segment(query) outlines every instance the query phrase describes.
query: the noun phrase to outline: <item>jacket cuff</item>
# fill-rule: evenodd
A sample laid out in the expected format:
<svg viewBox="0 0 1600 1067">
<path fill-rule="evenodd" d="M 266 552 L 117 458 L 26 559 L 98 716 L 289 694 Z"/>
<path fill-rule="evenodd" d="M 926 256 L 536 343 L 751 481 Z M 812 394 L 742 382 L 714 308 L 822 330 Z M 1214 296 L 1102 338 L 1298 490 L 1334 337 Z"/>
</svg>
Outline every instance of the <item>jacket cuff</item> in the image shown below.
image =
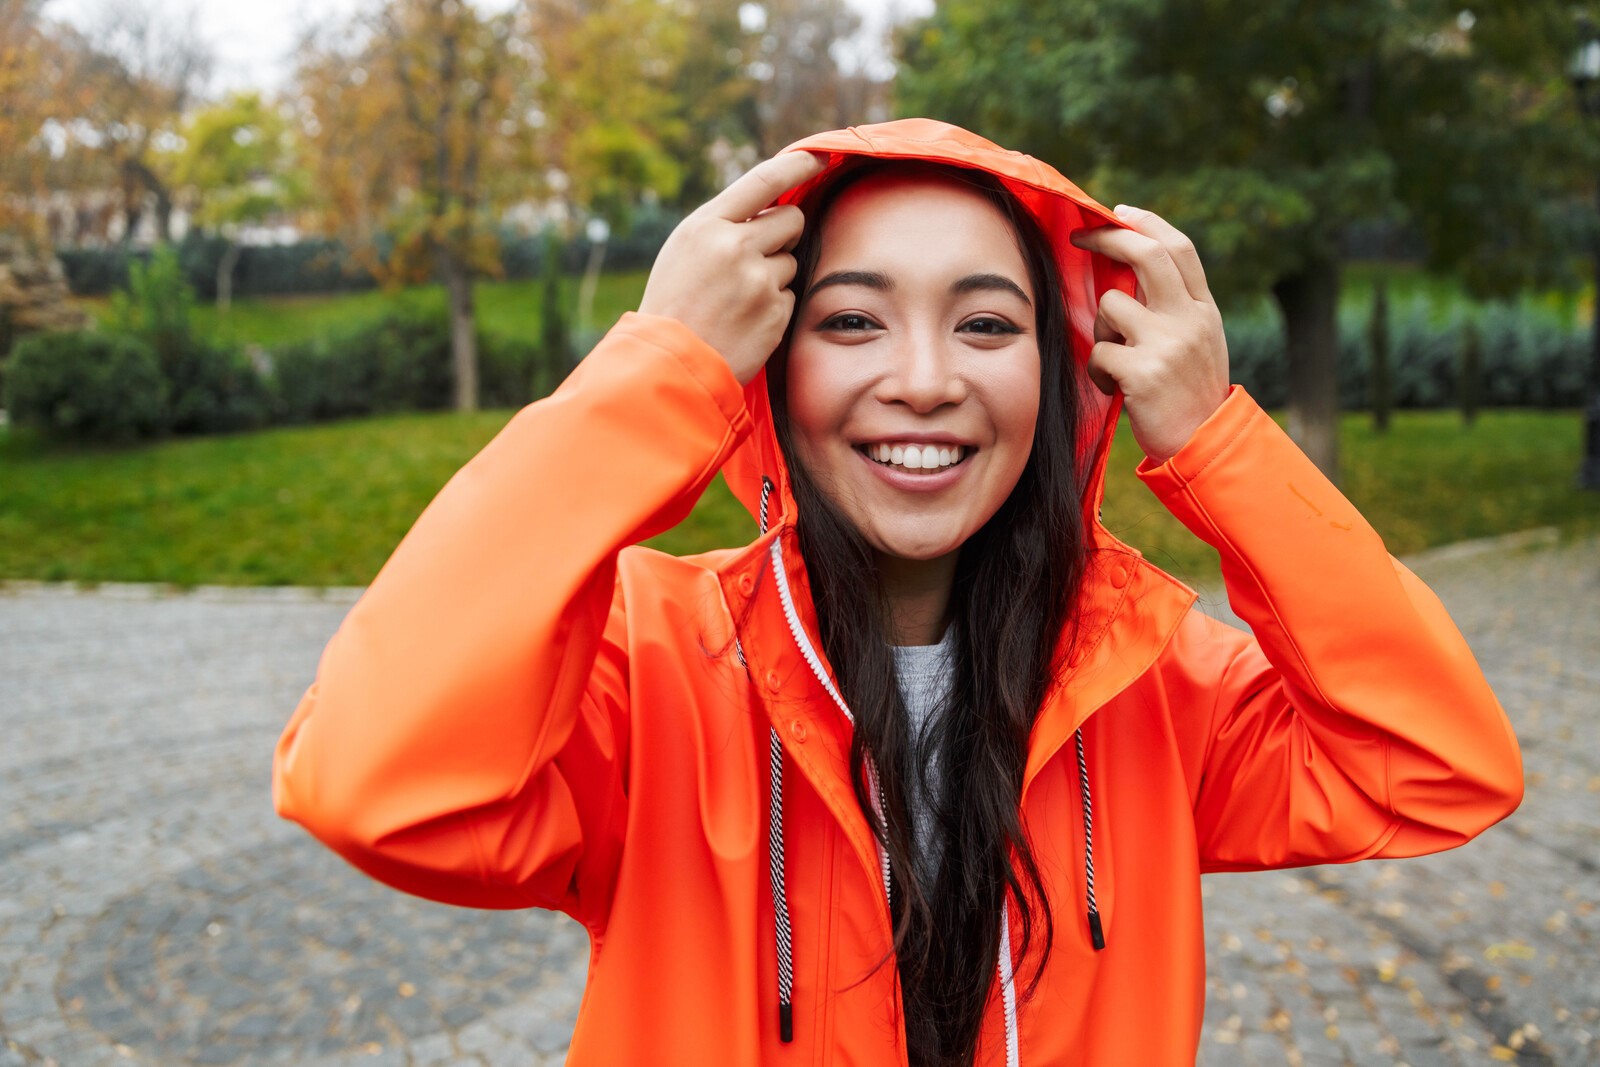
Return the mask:
<svg viewBox="0 0 1600 1067">
<path fill-rule="evenodd" d="M 1163 463 L 1157 463 L 1146 456 L 1135 470 L 1141 480 L 1164 502 L 1185 485 L 1201 476 L 1212 463 L 1223 456 L 1256 419 L 1271 420 L 1242 386 L 1232 384 L 1225 399 L 1176 453 Z"/>
<path fill-rule="evenodd" d="M 744 398 L 744 391 L 724 357 L 680 320 L 628 310 L 612 328 L 611 333 L 632 337 L 662 350 L 675 358 L 711 399 L 740 437 L 750 430 L 750 420 Z"/>
<path fill-rule="evenodd" d="M 1168 509 L 1195 534 L 1223 554 L 1225 576 L 1229 557 L 1251 560 L 1251 569 L 1322 571 L 1332 559 L 1346 559 L 1356 543 L 1372 551 L 1372 560 L 1384 567 L 1391 566 L 1379 538 L 1359 512 L 1241 387 L 1234 385 L 1227 398 L 1176 454 L 1163 463 L 1142 462 L 1137 473 Z"/>
</svg>

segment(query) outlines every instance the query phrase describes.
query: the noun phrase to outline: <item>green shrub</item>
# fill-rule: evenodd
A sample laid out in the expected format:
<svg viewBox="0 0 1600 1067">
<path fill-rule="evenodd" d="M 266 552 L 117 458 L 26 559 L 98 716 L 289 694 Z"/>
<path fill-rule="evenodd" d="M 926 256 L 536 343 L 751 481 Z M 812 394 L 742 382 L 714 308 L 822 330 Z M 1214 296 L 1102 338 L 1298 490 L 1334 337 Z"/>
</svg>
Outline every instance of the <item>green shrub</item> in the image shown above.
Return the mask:
<svg viewBox="0 0 1600 1067">
<path fill-rule="evenodd" d="M 332 292 L 373 288 L 375 280 L 338 242 L 312 237 L 292 245 L 248 246 L 241 249 L 235 271 L 235 297 Z M 71 292 L 80 296 L 98 296 L 127 288 L 131 266 L 149 261 L 149 252 L 118 247 L 57 248 Z M 180 259 L 187 281 L 202 300 L 214 300 L 218 262 L 225 251 L 225 241 L 192 230 L 179 245 Z"/>
<path fill-rule="evenodd" d="M 165 246 L 151 256 L 149 262 L 130 265 L 127 290 L 112 297 L 112 318 L 118 331 L 143 341 L 155 352 L 170 395 L 169 429 L 182 434 L 227 432 L 256 428 L 268 422 L 272 404 L 266 384 L 244 354 L 201 339 L 191 327 L 196 295 L 188 283 L 177 252 Z"/>
<path fill-rule="evenodd" d="M 193 341 L 164 361 L 163 368 L 170 388 L 169 421 L 170 430 L 179 434 L 204 434 L 234 432 L 258 428 L 267 424 L 273 415 L 274 402 L 267 384 L 245 355 L 237 350 L 198 341 Z"/>
<path fill-rule="evenodd" d="M 288 422 L 309 422 L 389 411 L 444 409 L 451 403 L 453 382 L 448 320 L 444 312 L 404 304 L 376 321 L 328 335 L 316 341 L 282 347 L 273 357 L 273 376 L 279 416 Z"/>
<path fill-rule="evenodd" d="M 167 391 L 154 350 L 135 338 L 87 332 L 33 334 L 17 343 L 8 362 L 5 396 L 9 417 L 19 424 L 38 426 L 49 434 L 65 438 L 107 442 L 126 442 L 160 433 L 166 425 Z"/>
<path fill-rule="evenodd" d="M 311 341 L 284 346 L 272 353 L 272 377 L 278 418 L 289 423 L 308 423 L 384 412 L 445 409 L 453 402 L 453 379 L 448 318 L 444 310 L 406 304 L 373 322 Z M 528 342 L 478 331 L 479 404 L 492 408 L 520 407 L 542 395 L 541 350 Z"/>
<path fill-rule="evenodd" d="M 1445 408 L 1459 403 L 1466 334 L 1463 325 L 1471 315 L 1478 325 L 1479 346 L 1477 403 L 1484 407 L 1570 408 L 1584 405 L 1584 383 L 1591 342 L 1587 327 L 1575 327 L 1558 313 L 1530 307 L 1496 304 L 1475 308 L 1462 304 L 1440 320 L 1425 299 L 1388 302 L 1389 390 L 1394 408 Z M 1280 407 L 1287 402 L 1286 361 L 1280 316 L 1275 312 L 1225 316 L 1232 377 L 1266 407 Z M 1340 313 L 1340 403 L 1345 410 L 1359 410 L 1371 403 L 1371 316 L 1358 306 Z"/>
</svg>

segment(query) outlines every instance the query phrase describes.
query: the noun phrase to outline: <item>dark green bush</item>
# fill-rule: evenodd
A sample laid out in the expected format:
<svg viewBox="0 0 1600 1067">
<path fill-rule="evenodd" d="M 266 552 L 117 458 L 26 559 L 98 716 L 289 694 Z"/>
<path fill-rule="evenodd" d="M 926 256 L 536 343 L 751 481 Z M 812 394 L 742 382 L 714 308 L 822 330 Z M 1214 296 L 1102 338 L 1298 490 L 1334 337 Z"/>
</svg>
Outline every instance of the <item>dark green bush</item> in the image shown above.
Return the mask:
<svg viewBox="0 0 1600 1067">
<path fill-rule="evenodd" d="M 1560 315 L 1526 307 L 1490 305 L 1474 310 L 1462 307 L 1439 321 L 1425 301 L 1402 302 L 1390 299 L 1388 315 L 1390 391 L 1395 408 L 1444 408 L 1459 402 L 1465 317 L 1470 313 L 1477 317 L 1480 345 L 1478 402 L 1484 407 L 1581 408 L 1591 341 L 1587 326 L 1573 326 Z M 1286 367 L 1281 321 L 1276 312 L 1225 315 L 1233 380 L 1245 386 L 1265 407 L 1279 407 L 1287 402 Z M 1370 317 L 1354 306 L 1340 315 L 1340 400 L 1344 410 L 1361 410 L 1370 400 Z"/>
<path fill-rule="evenodd" d="M 38 333 L 18 341 L 9 360 L 5 384 L 6 405 L 10 418 L 19 424 L 38 426 L 49 434 L 65 438 L 106 442 L 126 442 L 160 433 L 165 428 L 167 413 L 167 388 L 154 350 L 135 338 L 86 332 Z"/>
<path fill-rule="evenodd" d="M 451 403 L 453 379 L 447 314 L 404 304 L 380 319 L 310 342 L 282 347 L 273 357 L 273 376 L 280 417 L 289 422 L 308 422 L 388 411 L 445 409 Z"/>
<path fill-rule="evenodd" d="M 391 411 L 445 409 L 453 402 L 453 380 L 448 319 L 444 310 L 427 310 L 407 304 L 375 321 L 310 342 L 284 346 L 272 354 L 273 378 L 278 417 L 287 422 L 304 423 Z M 477 338 L 481 405 L 487 407 L 520 407 L 535 399 L 545 378 L 540 350 L 530 343 L 480 331 Z"/>
<path fill-rule="evenodd" d="M 199 341 L 193 341 L 161 362 L 170 388 L 169 428 L 179 434 L 225 433 L 260 428 L 271 420 L 274 404 L 269 388 L 261 375 L 242 352 Z"/>
<path fill-rule="evenodd" d="M 249 296 L 332 292 L 372 288 L 376 283 L 369 271 L 359 265 L 338 242 L 322 239 L 306 239 L 292 245 L 248 246 L 242 249 L 235 271 L 234 296 Z M 151 253 L 119 247 L 57 248 L 70 289 L 76 295 L 104 295 L 127 287 L 131 266 L 148 262 Z M 187 282 L 201 298 L 209 301 L 215 297 L 217 266 L 226 246 L 221 238 L 192 231 L 178 245 L 180 263 Z"/>
<path fill-rule="evenodd" d="M 140 339 L 157 354 L 160 370 L 168 385 L 170 407 L 167 425 L 174 433 L 199 434 L 247 430 L 266 424 L 272 412 L 270 393 L 259 373 L 242 353 L 213 344 L 197 336 L 191 326 L 195 296 L 186 279 L 178 254 L 172 248 L 161 248 L 145 263 L 131 264 L 127 291 L 113 296 L 113 319 L 119 332 Z"/>
</svg>

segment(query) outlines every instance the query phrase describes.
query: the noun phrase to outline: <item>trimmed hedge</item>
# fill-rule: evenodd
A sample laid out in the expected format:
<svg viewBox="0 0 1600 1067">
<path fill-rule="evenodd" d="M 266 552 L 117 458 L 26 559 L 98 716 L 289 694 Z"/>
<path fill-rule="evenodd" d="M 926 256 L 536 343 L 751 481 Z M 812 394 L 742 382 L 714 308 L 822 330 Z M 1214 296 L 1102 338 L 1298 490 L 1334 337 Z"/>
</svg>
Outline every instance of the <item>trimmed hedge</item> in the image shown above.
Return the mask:
<svg viewBox="0 0 1600 1067">
<path fill-rule="evenodd" d="M 168 389 L 155 351 L 136 338 L 76 331 L 30 335 L 17 343 L 12 352 L 5 374 L 5 400 L 9 417 L 18 424 L 36 426 L 51 436 L 114 443 L 127 442 L 163 432 L 168 422 Z"/>
<path fill-rule="evenodd" d="M 309 237 L 293 245 L 243 246 L 234 273 L 233 297 L 328 293 L 371 289 L 377 284 L 371 273 L 354 260 L 339 241 Z M 73 295 L 103 296 L 128 286 L 131 264 L 148 262 L 150 251 L 115 247 L 58 248 L 56 252 Z M 507 231 L 499 234 L 501 277 L 523 280 L 541 276 L 546 256 L 553 250 L 568 275 L 583 272 L 591 249 L 584 236 L 562 242 L 549 233 L 526 235 Z M 614 234 L 608 242 L 604 262 L 606 271 L 647 270 L 680 217 L 659 208 L 638 211 L 627 233 Z M 222 238 L 192 231 L 175 245 L 187 282 L 201 300 L 215 300 L 218 265 L 228 246 Z"/>
<path fill-rule="evenodd" d="M 442 311 L 427 311 L 405 304 L 376 322 L 304 343 L 286 346 L 272 355 L 271 379 L 278 421 L 301 423 L 403 410 L 442 410 L 453 401 L 453 377 L 448 316 Z M 481 405 L 488 407 L 520 407 L 535 398 L 536 380 L 547 381 L 534 346 L 481 332 L 477 335 Z"/>
<path fill-rule="evenodd" d="M 1478 402 L 1483 407 L 1581 408 L 1592 342 L 1588 329 L 1571 326 L 1559 314 L 1503 305 L 1476 308 L 1470 319 L 1477 324 L 1481 357 Z M 1460 364 L 1468 312 L 1458 310 L 1439 322 L 1423 300 L 1400 307 L 1392 301 L 1388 318 L 1390 335 L 1390 387 L 1395 408 L 1441 408 L 1456 405 L 1461 397 Z M 1266 408 L 1280 407 L 1287 402 L 1286 363 L 1281 322 L 1276 315 L 1230 316 L 1226 321 L 1232 377 Z M 1363 409 L 1370 404 L 1370 311 L 1351 307 L 1340 314 L 1340 402 L 1345 410 Z"/>
</svg>

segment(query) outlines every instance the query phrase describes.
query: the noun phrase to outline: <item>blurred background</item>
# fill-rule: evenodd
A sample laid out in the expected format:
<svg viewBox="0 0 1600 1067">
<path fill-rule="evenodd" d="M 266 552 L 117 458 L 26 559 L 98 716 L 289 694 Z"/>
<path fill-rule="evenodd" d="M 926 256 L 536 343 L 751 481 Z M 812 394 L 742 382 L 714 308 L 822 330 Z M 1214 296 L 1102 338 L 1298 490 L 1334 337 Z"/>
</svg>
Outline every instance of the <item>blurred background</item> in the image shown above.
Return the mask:
<svg viewBox="0 0 1600 1067">
<path fill-rule="evenodd" d="M 1467 847 L 1427 859 L 1204 879 L 1208 961 L 1203 1067 L 1600 1064 L 1600 718 L 1600 339 L 1594 297 L 1600 221 L 1600 4 L 1518 0 L 328 0 L 0 0 L 0 772 L 0 1067 L 214 1064 L 551 1066 L 564 1060 L 588 961 L 584 931 L 553 913 L 451 910 L 383 889 L 272 814 L 270 751 L 332 631 L 432 495 L 518 408 L 554 390 L 618 316 L 636 305 L 655 254 L 677 220 L 758 160 L 817 130 L 916 114 L 945 119 L 1048 161 L 1103 202 L 1154 208 L 1195 238 L 1225 313 L 1234 377 L 1270 409 L 1448 606 L 1505 705 L 1523 746 L 1529 795 L 1517 815 Z M 1140 456 L 1122 433 L 1109 472 L 1104 522 L 1224 612 L 1215 555 L 1180 528 L 1131 474 Z M 738 543 L 755 529 L 719 481 L 659 547 L 679 553 Z"/>
<path fill-rule="evenodd" d="M 1366 511 L 1397 552 L 1529 528 L 1594 529 L 1599 510 L 1600 434 L 1593 299 L 1600 150 L 1600 40 L 1582 4 L 1353 3 L 970 0 L 343 0 L 314 7 L 173 0 L 0 0 L 0 371 L 7 424 L 0 427 L 0 578 L 282 585 L 364 585 L 431 494 L 517 407 L 551 391 L 621 312 L 635 306 L 654 253 L 677 220 L 754 162 L 811 131 L 911 114 L 950 120 L 1048 161 L 1106 203 L 1136 203 L 1163 213 L 1196 239 L 1226 310 L 1234 373 Z M 1193 582 L 1213 578 L 1211 558 L 1124 477 L 1112 490 L 1108 524 Z M 719 486 L 662 547 L 695 551 L 745 536 L 749 521 Z"/>
</svg>

